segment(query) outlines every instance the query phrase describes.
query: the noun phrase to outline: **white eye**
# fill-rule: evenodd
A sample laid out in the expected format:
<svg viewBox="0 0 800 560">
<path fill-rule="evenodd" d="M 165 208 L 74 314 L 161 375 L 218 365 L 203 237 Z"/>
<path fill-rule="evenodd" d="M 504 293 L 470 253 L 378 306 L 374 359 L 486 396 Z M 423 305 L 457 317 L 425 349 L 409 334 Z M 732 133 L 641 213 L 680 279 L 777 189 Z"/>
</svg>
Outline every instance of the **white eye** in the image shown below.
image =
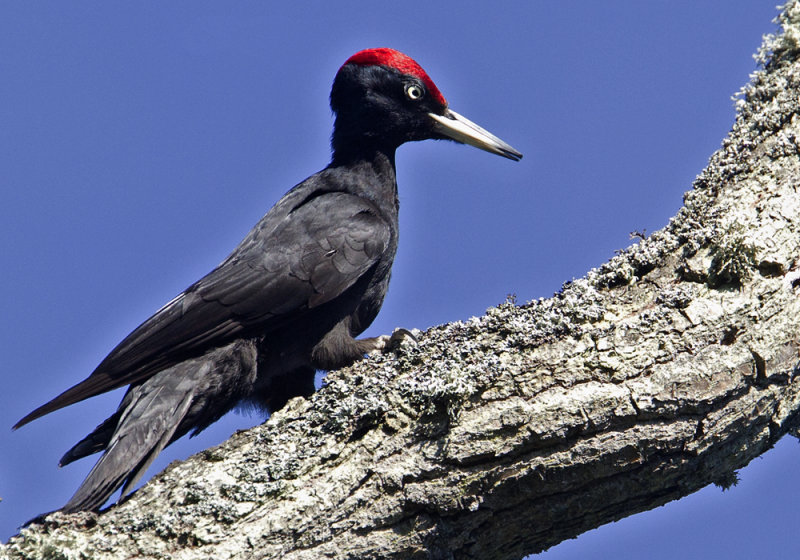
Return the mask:
<svg viewBox="0 0 800 560">
<path fill-rule="evenodd" d="M 405 93 L 408 98 L 413 101 L 417 100 L 423 97 L 424 91 L 421 86 L 413 83 L 405 85 Z"/>
</svg>

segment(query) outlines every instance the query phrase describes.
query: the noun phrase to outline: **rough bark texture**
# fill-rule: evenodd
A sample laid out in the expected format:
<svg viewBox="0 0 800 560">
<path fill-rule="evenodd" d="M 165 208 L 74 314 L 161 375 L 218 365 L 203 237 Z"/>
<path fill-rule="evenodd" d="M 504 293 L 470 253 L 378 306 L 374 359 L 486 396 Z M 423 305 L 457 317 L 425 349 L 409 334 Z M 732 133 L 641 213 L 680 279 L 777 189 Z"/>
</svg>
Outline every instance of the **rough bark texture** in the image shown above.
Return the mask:
<svg viewBox="0 0 800 560">
<path fill-rule="evenodd" d="M 102 514 L 51 515 L 44 524 L 30 526 L 0 551 L 10 558 L 427 558 L 520 558 L 595 527 L 684 496 L 712 482 L 729 486 L 738 470 L 798 425 L 800 406 L 798 351 L 800 347 L 800 117 L 797 110 L 800 97 L 800 5 L 795 1 L 784 8 L 781 35 L 767 38 L 759 59 L 763 66 L 740 95 L 736 125 L 669 225 L 550 298 L 518 307 L 508 302 L 478 318 L 434 328 L 422 335 L 419 344 L 330 374 L 327 385 L 309 400 L 295 399 L 262 426 L 237 434 L 220 446 L 169 467 L 126 502 Z"/>
</svg>

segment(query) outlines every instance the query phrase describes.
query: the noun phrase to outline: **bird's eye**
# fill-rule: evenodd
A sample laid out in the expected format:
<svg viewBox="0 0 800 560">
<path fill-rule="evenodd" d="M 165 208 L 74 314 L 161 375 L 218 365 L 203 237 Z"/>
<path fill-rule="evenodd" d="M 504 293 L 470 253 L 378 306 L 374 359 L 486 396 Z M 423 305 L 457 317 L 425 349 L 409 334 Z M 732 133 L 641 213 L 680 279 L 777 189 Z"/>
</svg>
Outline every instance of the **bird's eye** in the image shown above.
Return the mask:
<svg viewBox="0 0 800 560">
<path fill-rule="evenodd" d="M 405 94 L 410 100 L 415 101 L 423 97 L 424 91 L 422 87 L 417 84 L 412 83 L 410 84 L 406 84 L 405 89 Z"/>
</svg>

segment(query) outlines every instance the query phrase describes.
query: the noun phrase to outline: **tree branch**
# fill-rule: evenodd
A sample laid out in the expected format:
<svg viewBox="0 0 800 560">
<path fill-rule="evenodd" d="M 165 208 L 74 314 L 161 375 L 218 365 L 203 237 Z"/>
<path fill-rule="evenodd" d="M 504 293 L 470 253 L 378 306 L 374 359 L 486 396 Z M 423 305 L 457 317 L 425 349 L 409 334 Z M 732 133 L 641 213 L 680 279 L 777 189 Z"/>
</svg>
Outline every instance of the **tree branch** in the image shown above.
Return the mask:
<svg viewBox="0 0 800 560">
<path fill-rule="evenodd" d="M 544 549 L 587 530 L 686 495 L 714 482 L 725 487 L 735 483 L 736 471 L 799 425 L 800 281 L 800 116 L 800 4 L 793 2 L 784 7 L 782 35 L 767 38 L 760 55 L 763 67 L 739 96 L 737 123 L 669 225 L 551 297 L 518 307 L 509 302 L 489 310 L 485 316 L 430 329 L 417 344 L 330 374 L 327 385 L 308 400 L 295 399 L 263 425 L 237 434 L 222 445 L 170 466 L 123 504 L 101 514 L 54 515 L 24 530 L 0 551 L 10 558 L 127 558 L 131 557 L 208 558 L 515 558 Z"/>
</svg>

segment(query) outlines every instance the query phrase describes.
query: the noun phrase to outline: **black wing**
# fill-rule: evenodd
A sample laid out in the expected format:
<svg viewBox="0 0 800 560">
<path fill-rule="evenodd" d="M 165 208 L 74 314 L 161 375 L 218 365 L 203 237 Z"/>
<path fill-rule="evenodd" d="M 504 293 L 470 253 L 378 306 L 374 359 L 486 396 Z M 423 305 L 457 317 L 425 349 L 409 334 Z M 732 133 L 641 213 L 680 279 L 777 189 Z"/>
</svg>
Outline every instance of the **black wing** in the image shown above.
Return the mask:
<svg viewBox="0 0 800 560">
<path fill-rule="evenodd" d="M 280 325 L 287 316 L 318 306 L 334 299 L 350 287 L 384 256 L 392 235 L 390 226 L 369 201 L 347 193 L 331 192 L 309 197 L 298 206 L 282 214 L 271 211 L 257 225 L 233 253 L 214 270 L 163 307 L 125 338 L 102 362 L 88 378 L 26 416 L 16 424 L 17 428 L 45 414 L 98 394 L 148 378 L 156 372 L 248 332 L 267 332 Z"/>
</svg>

